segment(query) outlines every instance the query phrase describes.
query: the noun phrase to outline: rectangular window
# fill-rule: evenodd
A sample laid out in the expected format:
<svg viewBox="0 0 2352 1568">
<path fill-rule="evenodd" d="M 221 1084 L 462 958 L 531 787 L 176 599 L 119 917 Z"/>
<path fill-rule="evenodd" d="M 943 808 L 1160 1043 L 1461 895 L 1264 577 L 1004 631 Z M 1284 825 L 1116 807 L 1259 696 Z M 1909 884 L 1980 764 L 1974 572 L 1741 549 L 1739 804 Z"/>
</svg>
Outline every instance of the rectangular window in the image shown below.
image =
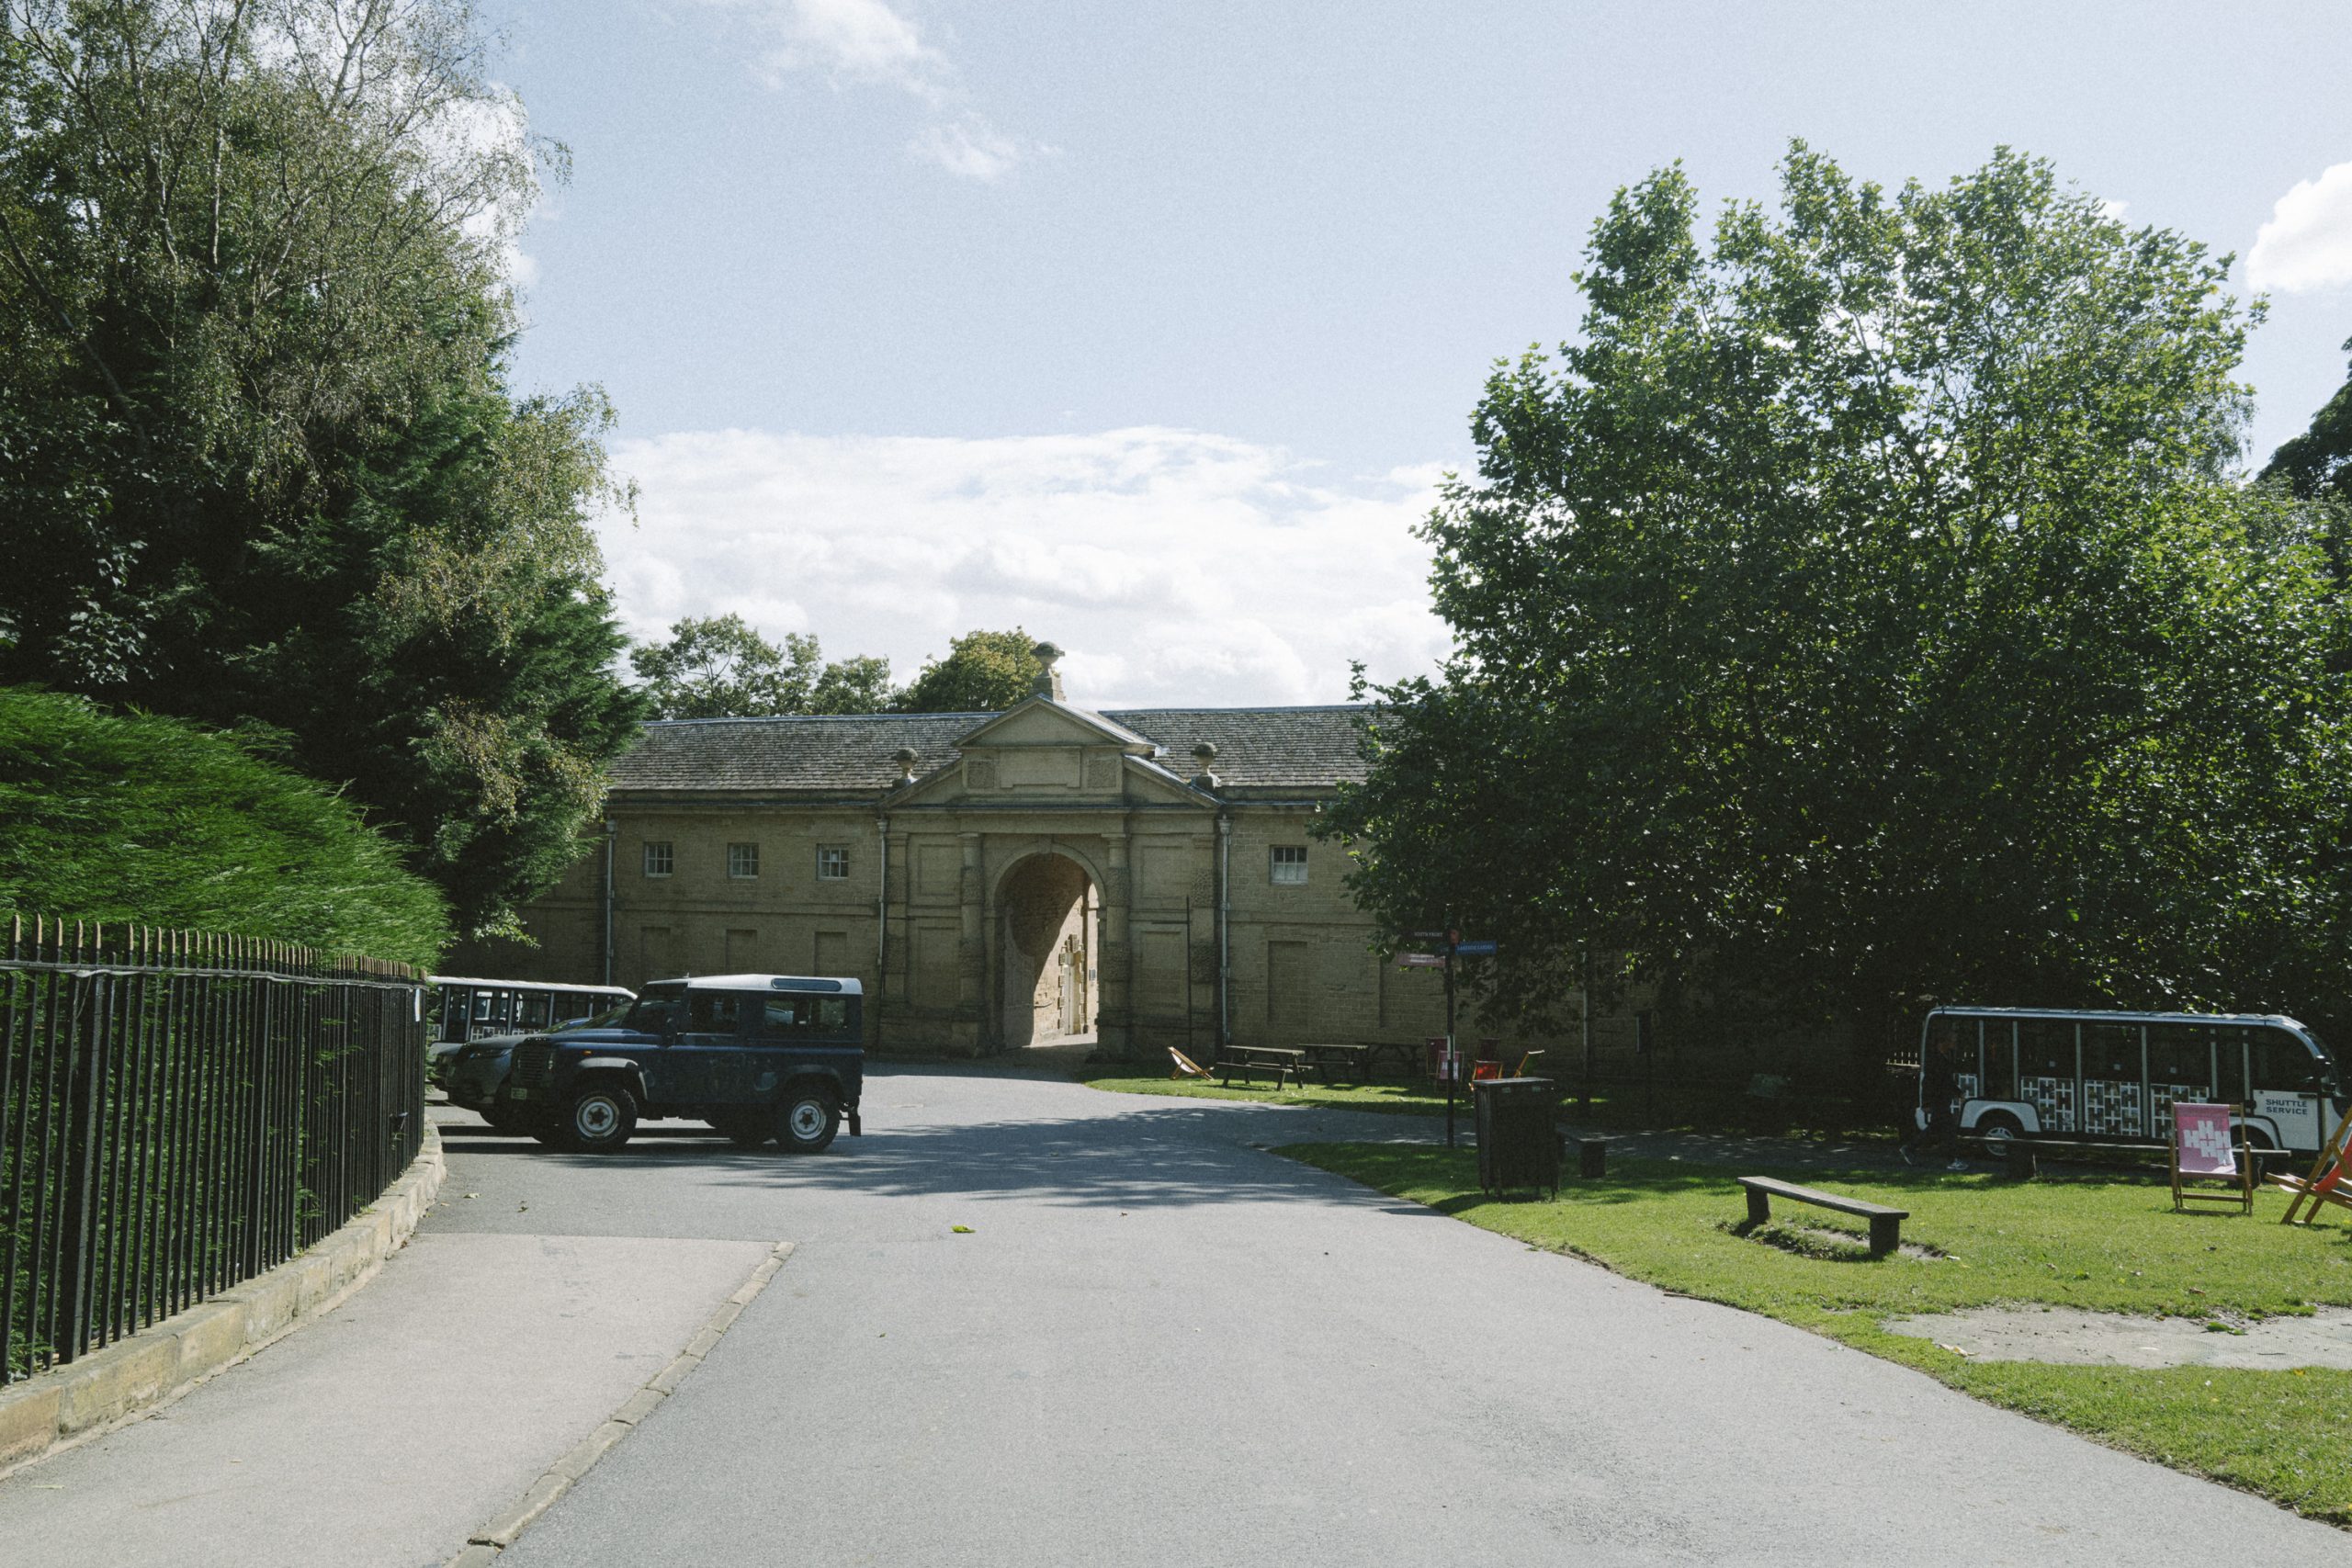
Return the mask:
<svg viewBox="0 0 2352 1568">
<path fill-rule="evenodd" d="M 1307 883 L 1307 849 L 1303 846 L 1272 846 L 1272 882 L 1276 885 L 1302 886 Z"/>
<path fill-rule="evenodd" d="M 759 845 L 755 842 L 738 842 L 728 845 L 728 876 L 736 879 L 756 878 L 759 874 Z"/>
<path fill-rule="evenodd" d="M 820 847 L 817 852 L 817 875 L 820 880 L 837 881 L 847 880 L 849 876 L 849 852 L 846 848 L 833 847 Z"/>
<path fill-rule="evenodd" d="M 642 846 L 642 874 L 649 877 L 665 877 L 672 874 L 673 867 L 673 844 L 669 841 L 646 840 Z"/>
</svg>

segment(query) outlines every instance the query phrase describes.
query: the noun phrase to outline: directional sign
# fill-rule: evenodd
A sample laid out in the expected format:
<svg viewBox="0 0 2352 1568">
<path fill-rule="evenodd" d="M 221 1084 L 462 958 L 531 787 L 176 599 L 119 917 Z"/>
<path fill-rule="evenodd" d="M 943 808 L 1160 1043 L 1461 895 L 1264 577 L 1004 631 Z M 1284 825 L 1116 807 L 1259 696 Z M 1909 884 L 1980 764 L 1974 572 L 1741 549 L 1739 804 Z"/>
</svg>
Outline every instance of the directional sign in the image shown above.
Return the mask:
<svg viewBox="0 0 2352 1568">
<path fill-rule="evenodd" d="M 1443 967 L 1446 963 L 1445 955 L 1421 953 L 1400 953 L 1396 959 L 1398 967 Z"/>
<path fill-rule="evenodd" d="M 1498 950 L 1498 942 L 1490 941 L 1464 942 L 1457 943 L 1453 950 L 1457 955 L 1466 957 L 1481 957 L 1495 956 Z"/>
<path fill-rule="evenodd" d="M 1407 933 L 1411 939 L 1427 942 L 1444 942 L 1449 934 L 1442 931 L 1423 931 Z"/>
</svg>

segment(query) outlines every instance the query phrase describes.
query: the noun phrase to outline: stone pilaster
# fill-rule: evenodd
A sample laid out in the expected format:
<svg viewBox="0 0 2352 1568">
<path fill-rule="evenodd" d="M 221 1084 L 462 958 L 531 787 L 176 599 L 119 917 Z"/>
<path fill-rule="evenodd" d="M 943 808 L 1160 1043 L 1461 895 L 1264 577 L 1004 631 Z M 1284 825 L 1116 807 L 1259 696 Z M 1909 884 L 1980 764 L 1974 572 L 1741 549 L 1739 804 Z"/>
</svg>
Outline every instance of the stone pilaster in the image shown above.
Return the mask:
<svg viewBox="0 0 2352 1568">
<path fill-rule="evenodd" d="M 1099 975 L 1100 1000 L 1099 1047 L 1101 1054 L 1116 1059 L 1130 1056 L 1134 1043 L 1132 1000 L 1132 951 L 1128 930 L 1133 880 L 1129 865 L 1130 837 L 1123 830 L 1104 831 L 1105 861 L 1101 907 L 1102 947 Z"/>
<path fill-rule="evenodd" d="M 984 1047 L 986 1033 L 984 1027 L 987 994 L 986 947 L 984 930 L 985 874 L 982 835 L 977 833 L 961 834 L 960 918 L 956 1026 L 959 1042 L 977 1051 Z"/>
</svg>

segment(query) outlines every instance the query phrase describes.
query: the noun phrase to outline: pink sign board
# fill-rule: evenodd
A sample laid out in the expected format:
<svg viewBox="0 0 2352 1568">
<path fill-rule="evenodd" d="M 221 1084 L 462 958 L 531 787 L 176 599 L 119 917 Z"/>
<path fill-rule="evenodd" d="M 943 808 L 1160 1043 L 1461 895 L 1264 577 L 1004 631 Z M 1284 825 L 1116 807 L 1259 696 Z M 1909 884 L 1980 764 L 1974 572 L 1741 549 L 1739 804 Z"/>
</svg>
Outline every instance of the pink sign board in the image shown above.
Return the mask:
<svg viewBox="0 0 2352 1568">
<path fill-rule="evenodd" d="M 2236 1156 L 2232 1145 L 2230 1109 L 2227 1105 L 2177 1102 L 2173 1107 L 2179 1170 L 2185 1175 L 2237 1176 Z"/>
</svg>

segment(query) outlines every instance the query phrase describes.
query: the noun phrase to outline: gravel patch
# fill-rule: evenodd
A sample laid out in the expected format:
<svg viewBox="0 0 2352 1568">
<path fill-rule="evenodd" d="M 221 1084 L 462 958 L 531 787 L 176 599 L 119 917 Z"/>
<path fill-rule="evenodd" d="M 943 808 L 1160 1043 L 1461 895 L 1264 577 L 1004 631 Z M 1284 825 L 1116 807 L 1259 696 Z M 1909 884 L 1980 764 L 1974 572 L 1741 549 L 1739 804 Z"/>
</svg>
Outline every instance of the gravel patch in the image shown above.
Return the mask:
<svg viewBox="0 0 2352 1568">
<path fill-rule="evenodd" d="M 2272 1370 L 2312 1367 L 2352 1369 L 2352 1309 L 2322 1307 L 2312 1315 L 2254 1320 L 2142 1317 L 2064 1308 L 1987 1308 L 1891 1320 L 1883 1325 L 1891 1332 L 1925 1338 L 1978 1359 L 2155 1368 L 2189 1365 Z"/>
</svg>

